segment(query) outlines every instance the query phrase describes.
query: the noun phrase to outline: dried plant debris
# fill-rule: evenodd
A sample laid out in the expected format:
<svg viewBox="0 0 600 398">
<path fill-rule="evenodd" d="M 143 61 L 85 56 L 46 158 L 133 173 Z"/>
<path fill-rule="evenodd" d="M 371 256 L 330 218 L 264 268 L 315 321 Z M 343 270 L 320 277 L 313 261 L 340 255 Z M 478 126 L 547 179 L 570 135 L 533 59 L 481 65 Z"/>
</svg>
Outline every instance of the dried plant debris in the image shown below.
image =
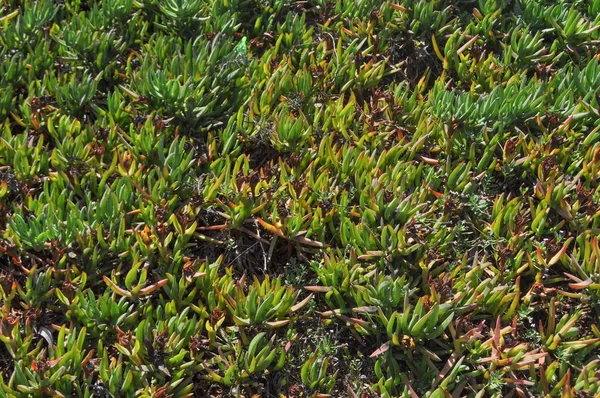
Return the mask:
<svg viewBox="0 0 600 398">
<path fill-rule="evenodd" d="M 0 4 L 0 397 L 551 397 L 590 397 L 600 395 L 600 16 L 600 1 L 240 0 L 3 0 Z"/>
</svg>

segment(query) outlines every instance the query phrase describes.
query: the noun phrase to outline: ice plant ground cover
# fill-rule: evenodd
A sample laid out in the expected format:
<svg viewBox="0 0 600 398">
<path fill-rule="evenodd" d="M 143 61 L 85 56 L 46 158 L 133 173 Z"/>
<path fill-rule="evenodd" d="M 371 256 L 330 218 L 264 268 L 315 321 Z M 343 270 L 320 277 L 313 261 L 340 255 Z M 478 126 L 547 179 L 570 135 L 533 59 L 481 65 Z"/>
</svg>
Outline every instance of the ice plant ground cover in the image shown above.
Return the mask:
<svg viewBox="0 0 600 398">
<path fill-rule="evenodd" d="M 0 0 L 0 397 L 548 397 L 590 397 L 600 395 L 600 188 L 600 1 L 242 0 Z"/>
</svg>

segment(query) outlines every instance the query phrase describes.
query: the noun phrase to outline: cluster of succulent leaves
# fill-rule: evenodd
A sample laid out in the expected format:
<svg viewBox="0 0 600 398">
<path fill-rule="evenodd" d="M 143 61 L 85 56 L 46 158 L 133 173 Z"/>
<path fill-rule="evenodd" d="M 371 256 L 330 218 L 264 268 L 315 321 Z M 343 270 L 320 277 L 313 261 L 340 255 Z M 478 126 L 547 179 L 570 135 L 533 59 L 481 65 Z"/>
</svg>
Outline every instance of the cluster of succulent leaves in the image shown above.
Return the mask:
<svg viewBox="0 0 600 398">
<path fill-rule="evenodd" d="M 547 396 L 582 397 L 600 394 L 600 242 L 600 0 L 489 0 L 305 0 L 1 0 L 0 11 L 0 397 L 348 396 L 352 397 Z"/>
</svg>

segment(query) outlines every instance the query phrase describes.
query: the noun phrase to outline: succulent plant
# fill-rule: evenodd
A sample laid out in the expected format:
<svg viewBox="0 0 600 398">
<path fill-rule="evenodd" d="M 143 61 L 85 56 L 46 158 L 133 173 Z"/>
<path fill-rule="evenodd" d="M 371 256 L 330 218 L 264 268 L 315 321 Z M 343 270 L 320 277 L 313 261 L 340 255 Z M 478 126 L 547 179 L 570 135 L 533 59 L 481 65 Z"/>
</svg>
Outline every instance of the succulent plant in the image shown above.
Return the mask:
<svg viewBox="0 0 600 398">
<path fill-rule="evenodd" d="M 599 395 L 600 232 L 600 58 L 600 1 L 422 1 L 154 0 L 94 1 L 6 0 L 0 4 L 0 396 L 111 396 L 115 397 L 268 396 L 434 397 L 451 396 L 590 396 Z"/>
</svg>

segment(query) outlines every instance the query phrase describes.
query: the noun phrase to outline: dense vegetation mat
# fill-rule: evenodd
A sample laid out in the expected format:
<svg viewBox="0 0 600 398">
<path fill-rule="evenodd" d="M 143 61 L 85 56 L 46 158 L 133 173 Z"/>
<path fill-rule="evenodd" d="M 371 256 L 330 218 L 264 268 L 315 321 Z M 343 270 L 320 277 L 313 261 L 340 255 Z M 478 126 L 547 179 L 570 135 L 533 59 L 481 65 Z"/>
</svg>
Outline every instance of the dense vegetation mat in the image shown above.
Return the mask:
<svg viewBox="0 0 600 398">
<path fill-rule="evenodd" d="M 0 397 L 311 397 L 593 396 L 600 393 L 600 244 L 600 92 L 600 1 L 242 0 L 1 0 L 0 17 Z"/>
</svg>

